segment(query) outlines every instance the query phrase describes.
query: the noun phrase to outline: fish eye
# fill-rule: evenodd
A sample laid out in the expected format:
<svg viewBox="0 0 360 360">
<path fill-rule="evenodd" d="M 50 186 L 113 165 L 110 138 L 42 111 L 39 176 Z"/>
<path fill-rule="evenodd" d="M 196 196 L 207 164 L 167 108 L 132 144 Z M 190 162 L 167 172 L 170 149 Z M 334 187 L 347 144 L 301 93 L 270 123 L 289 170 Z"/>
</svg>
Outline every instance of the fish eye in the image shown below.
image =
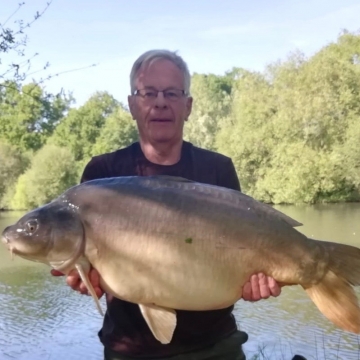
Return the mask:
<svg viewBox="0 0 360 360">
<path fill-rule="evenodd" d="M 27 232 L 31 234 L 35 232 L 37 230 L 38 226 L 38 221 L 36 220 L 29 220 L 25 225 Z"/>
</svg>

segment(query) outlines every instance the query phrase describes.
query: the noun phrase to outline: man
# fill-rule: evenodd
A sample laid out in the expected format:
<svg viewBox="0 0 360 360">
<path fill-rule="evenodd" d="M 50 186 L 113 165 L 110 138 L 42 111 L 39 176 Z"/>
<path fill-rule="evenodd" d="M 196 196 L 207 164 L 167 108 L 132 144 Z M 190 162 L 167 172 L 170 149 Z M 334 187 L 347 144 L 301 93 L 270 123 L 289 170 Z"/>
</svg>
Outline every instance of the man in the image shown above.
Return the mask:
<svg viewBox="0 0 360 360">
<path fill-rule="evenodd" d="M 126 148 L 92 158 L 85 168 L 81 182 L 98 178 L 135 175 L 142 176 L 161 174 L 180 176 L 200 182 L 231 188 L 240 191 L 240 185 L 231 159 L 220 154 L 198 148 L 183 140 L 183 127 L 191 112 L 192 99 L 189 95 L 190 83 L 190 76 L 186 63 L 173 52 L 153 50 L 141 55 L 134 64 L 130 76 L 131 94 L 128 98 L 129 109 L 138 127 L 139 141 Z M 247 334 L 238 330 L 232 313 L 233 307 L 220 310 L 201 312 L 177 311 L 177 325 L 171 344 L 163 345 L 154 338 L 142 317 L 138 306 L 106 295 L 107 310 L 99 337 L 104 346 L 105 360 L 148 359 L 171 359 L 175 360 L 190 359 L 198 360 L 212 359 L 231 360 L 246 359 L 240 346 L 247 341 Z M 280 295 L 280 288 L 273 279 L 266 277 L 262 274 L 255 274 L 243 289 L 243 299 L 252 301 Z M 72 288 L 86 294 L 87 290 L 80 280 L 78 274 L 74 272 L 68 276 L 67 282 Z M 99 275 L 93 268 L 90 277 L 99 297 L 103 294 L 99 284 Z"/>
</svg>

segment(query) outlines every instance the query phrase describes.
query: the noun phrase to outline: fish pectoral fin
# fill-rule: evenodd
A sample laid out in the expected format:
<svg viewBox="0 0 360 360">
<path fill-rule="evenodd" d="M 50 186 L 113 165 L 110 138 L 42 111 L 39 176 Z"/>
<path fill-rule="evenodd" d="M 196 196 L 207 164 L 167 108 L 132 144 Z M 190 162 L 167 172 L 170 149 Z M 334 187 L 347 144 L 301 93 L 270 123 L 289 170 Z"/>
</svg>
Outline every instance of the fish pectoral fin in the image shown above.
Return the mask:
<svg viewBox="0 0 360 360">
<path fill-rule="evenodd" d="M 84 268 L 81 264 L 75 264 L 76 269 L 77 269 L 80 276 L 82 280 L 86 286 L 89 292 L 93 298 L 95 302 L 97 308 L 100 314 L 100 315 L 104 316 L 104 314 L 100 305 L 100 303 L 95 291 Z"/>
<path fill-rule="evenodd" d="M 152 304 L 139 304 L 140 309 L 143 316 L 146 322 L 153 334 L 155 338 L 163 344 L 167 344 L 171 341 L 177 322 L 176 311 L 172 309 L 165 308 Z"/>
</svg>

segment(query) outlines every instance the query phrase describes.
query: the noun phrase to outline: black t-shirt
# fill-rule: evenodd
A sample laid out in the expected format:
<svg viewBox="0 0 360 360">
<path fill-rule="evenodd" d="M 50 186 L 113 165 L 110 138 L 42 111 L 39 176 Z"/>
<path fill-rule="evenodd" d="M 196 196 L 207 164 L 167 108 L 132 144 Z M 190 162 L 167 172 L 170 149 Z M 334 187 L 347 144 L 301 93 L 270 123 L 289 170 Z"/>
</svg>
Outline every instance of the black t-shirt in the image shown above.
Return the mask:
<svg viewBox="0 0 360 360">
<path fill-rule="evenodd" d="M 138 305 L 131 303 L 106 295 L 107 308 L 102 329 L 99 333 L 100 339 L 104 346 L 123 355 L 138 358 L 145 358 L 170 356 L 203 348 L 232 333 L 237 330 L 236 322 L 232 314 L 233 307 L 214 311 L 177 311 L 177 325 L 171 343 L 164 345 L 154 338 L 140 312 Z M 240 185 L 231 159 L 220 154 L 195 147 L 191 143 L 183 142 L 181 157 L 178 163 L 171 165 L 160 165 L 152 163 L 144 156 L 139 143 L 135 143 L 126 148 L 110 153 L 93 157 L 85 168 L 81 182 L 101 178 L 121 176 L 131 176 L 168 175 L 184 177 L 190 180 L 226 187 L 240 191 Z"/>
</svg>

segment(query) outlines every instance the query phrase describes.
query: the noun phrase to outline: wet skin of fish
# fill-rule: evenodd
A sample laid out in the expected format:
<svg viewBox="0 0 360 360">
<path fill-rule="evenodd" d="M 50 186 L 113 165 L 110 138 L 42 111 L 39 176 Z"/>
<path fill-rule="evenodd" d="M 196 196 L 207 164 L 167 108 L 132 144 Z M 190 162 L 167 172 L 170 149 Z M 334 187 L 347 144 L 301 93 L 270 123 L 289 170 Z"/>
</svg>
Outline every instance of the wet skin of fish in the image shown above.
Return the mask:
<svg viewBox="0 0 360 360">
<path fill-rule="evenodd" d="M 24 215 L 18 222 L 3 231 L 2 240 L 11 252 L 27 259 L 45 263 L 67 274 L 76 267 L 101 310 L 99 303 L 87 276 L 91 264 L 100 273 L 102 289 L 116 297 L 139 305 L 145 320 L 156 338 L 163 343 L 170 343 L 176 324 L 176 309 L 200 311 L 218 309 L 230 306 L 242 298 L 242 287 L 252 274 L 262 272 L 281 283 L 301 285 L 322 313 L 335 324 L 346 331 L 360 333 L 360 308 L 352 286 L 360 284 L 360 249 L 346 245 L 310 239 L 293 228 L 301 224 L 269 206 L 261 203 L 237 191 L 166 176 L 147 177 L 125 177 L 94 180 L 73 187 L 51 202 Z"/>
</svg>

